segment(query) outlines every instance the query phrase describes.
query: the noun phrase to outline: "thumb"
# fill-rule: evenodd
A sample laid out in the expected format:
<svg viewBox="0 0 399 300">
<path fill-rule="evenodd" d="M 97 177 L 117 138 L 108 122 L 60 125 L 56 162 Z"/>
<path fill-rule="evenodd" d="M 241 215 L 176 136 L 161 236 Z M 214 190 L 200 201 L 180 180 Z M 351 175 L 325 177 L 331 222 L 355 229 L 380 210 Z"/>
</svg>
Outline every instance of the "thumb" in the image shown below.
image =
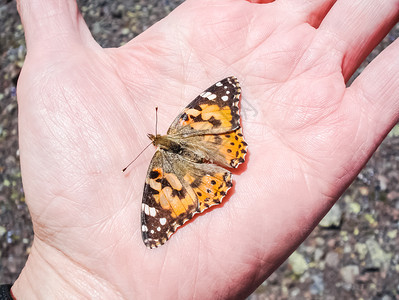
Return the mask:
<svg viewBox="0 0 399 300">
<path fill-rule="evenodd" d="M 78 9 L 76 0 L 17 0 L 18 9 L 25 31 L 25 37 L 28 51 L 30 52 L 39 49 L 43 54 L 43 50 L 57 50 L 61 49 L 66 50 L 71 47 L 84 44 L 87 46 L 98 46 L 92 37 L 89 30 Z"/>
</svg>

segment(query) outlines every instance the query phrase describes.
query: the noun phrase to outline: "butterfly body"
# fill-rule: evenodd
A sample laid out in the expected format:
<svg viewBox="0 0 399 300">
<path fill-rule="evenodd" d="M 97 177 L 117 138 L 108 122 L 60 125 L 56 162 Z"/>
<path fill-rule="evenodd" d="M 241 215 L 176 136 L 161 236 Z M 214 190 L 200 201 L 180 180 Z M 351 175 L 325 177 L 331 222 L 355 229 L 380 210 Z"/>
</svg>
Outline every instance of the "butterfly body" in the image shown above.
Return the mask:
<svg viewBox="0 0 399 300">
<path fill-rule="evenodd" d="M 158 148 L 151 161 L 147 174 L 144 188 L 141 218 L 142 222 L 142 235 L 145 245 L 150 248 L 155 248 L 165 243 L 176 230 L 180 226 L 189 220 L 197 213 L 202 212 L 211 206 L 219 204 L 232 186 L 232 173 L 224 168 L 234 168 L 244 161 L 247 148 L 240 125 L 240 118 L 238 104 L 240 97 L 240 88 L 236 77 L 228 77 L 218 82 L 209 88 L 192 101 L 178 116 L 173 122 L 166 135 L 159 135 L 147 134 L 151 141 Z"/>
<path fill-rule="evenodd" d="M 177 140 L 172 137 L 168 135 L 158 135 L 148 134 L 148 136 L 152 142 L 154 146 L 157 146 L 166 151 L 170 151 L 177 154 L 181 153 L 182 148 L 179 144 L 178 139 Z"/>
</svg>

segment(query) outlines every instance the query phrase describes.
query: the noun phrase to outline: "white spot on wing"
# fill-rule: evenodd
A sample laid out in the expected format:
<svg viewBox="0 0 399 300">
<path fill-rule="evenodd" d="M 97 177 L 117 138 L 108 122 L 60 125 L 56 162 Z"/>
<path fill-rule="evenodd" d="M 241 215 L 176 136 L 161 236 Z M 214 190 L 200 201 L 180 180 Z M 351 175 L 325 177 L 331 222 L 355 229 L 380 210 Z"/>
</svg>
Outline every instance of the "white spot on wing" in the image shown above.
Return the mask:
<svg viewBox="0 0 399 300">
<path fill-rule="evenodd" d="M 149 210 L 149 206 L 146 204 L 144 204 L 144 211 L 146 215 L 149 215 L 150 214 Z"/>
<path fill-rule="evenodd" d="M 148 230 L 147 226 L 146 225 L 142 225 L 142 230 L 143 232 L 147 232 Z"/>
<path fill-rule="evenodd" d="M 166 223 L 166 218 L 160 218 L 160 220 L 159 220 L 161 225 L 165 225 Z"/>
<path fill-rule="evenodd" d="M 217 82 L 215 85 L 218 87 L 222 86 L 222 83 L 221 82 Z"/>
<path fill-rule="evenodd" d="M 214 94 L 212 94 L 206 98 L 210 99 L 208 100 L 214 100 L 217 96 Z"/>
<path fill-rule="evenodd" d="M 228 96 L 223 96 L 220 98 L 224 101 L 227 101 L 229 99 Z"/>
<path fill-rule="evenodd" d="M 200 95 L 200 96 L 204 98 L 206 98 L 210 96 L 212 94 L 209 92 L 205 92 Z"/>
<path fill-rule="evenodd" d="M 157 227 L 157 231 L 160 231 L 161 229 L 161 227 Z"/>
<path fill-rule="evenodd" d="M 150 207 L 149 210 L 149 212 L 150 216 L 155 217 L 156 215 L 156 209 L 154 207 Z"/>
</svg>

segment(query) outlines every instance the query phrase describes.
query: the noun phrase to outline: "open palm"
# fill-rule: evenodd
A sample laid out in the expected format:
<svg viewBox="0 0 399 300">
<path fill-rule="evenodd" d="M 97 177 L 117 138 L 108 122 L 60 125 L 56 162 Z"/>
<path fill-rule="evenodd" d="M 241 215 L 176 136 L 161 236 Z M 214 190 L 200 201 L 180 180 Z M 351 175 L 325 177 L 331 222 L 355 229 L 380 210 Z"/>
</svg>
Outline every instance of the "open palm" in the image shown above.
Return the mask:
<svg viewBox="0 0 399 300">
<path fill-rule="evenodd" d="M 26 266 L 13 288 L 16 297 L 34 293 L 37 297 L 53 295 L 110 298 L 229 298 L 248 293 L 270 274 L 299 244 L 310 232 L 360 170 L 374 150 L 397 120 L 399 104 L 394 96 L 398 91 L 398 43 L 394 43 L 347 89 L 345 82 L 364 58 L 393 25 L 399 11 L 394 1 L 312 1 L 284 0 L 266 4 L 227 0 L 189 0 L 166 18 L 126 45 L 117 49 L 102 49 L 94 41 L 77 10 L 75 1 L 19 0 L 19 8 L 26 32 L 28 53 L 18 87 L 21 161 L 24 187 L 35 230 L 34 244 Z M 120 170 L 149 143 L 146 133 L 154 133 L 155 107 L 159 107 L 159 131 L 164 134 L 175 117 L 195 96 L 217 81 L 231 75 L 237 76 L 242 88 L 242 125 L 249 149 L 246 163 L 237 170 L 235 184 L 223 206 L 201 216 L 183 228 L 163 246 L 154 250 L 147 249 L 141 239 L 140 211 L 145 174 L 154 149 L 148 149 L 124 175 Z"/>
</svg>

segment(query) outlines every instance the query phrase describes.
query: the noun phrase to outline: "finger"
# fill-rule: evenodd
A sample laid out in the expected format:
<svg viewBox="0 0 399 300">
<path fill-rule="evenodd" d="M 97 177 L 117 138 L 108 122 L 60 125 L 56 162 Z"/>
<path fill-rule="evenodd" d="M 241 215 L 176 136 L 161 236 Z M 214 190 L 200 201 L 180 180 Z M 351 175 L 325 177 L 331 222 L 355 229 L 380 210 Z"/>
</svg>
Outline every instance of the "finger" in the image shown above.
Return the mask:
<svg viewBox="0 0 399 300">
<path fill-rule="evenodd" d="M 64 49 L 69 46 L 84 43 L 92 45 L 94 41 L 79 11 L 75 0 L 17 0 L 18 9 L 24 28 L 27 47 L 29 51 L 39 48 L 41 52 L 47 49 Z"/>
<path fill-rule="evenodd" d="M 368 142 L 369 149 L 374 148 L 379 144 L 389 131 L 399 120 L 399 103 L 398 99 L 399 89 L 399 62 L 398 58 L 399 46 L 399 40 L 397 40 L 387 48 L 372 61 L 352 84 L 348 91 L 349 102 L 353 102 L 359 109 L 361 107 L 363 122 L 369 125 L 364 133 L 363 140 Z"/>
<path fill-rule="evenodd" d="M 322 0 L 324 1 L 316 0 L 301 1 L 295 0 L 281 0 L 277 3 L 288 6 L 288 11 L 296 12 L 297 15 L 301 17 L 301 21 L 308 23 L 313 27 L 318 28 L 320 24 L 326 15 L 337 0 Z"/>
<path fill-rule="evenodd" d="M 379 1 L 371 0 L 357 0 L 353 1 L 339 0 L 332 8 L 319 27 L 319 33 L 324 36 L 334 37 L 329 39 L 332 48 L 341 53 L 342 63 L 342 70 L 344 77 L 347 81 L 363 60 L 382 39 L 394 25 L 397 20 L 399 13 L 399 7 L 396 0 Z"/>
<path fill-rule="evenodd" d="M 281 0 L 277 1 L 267 0 L 245 0 L 248 2 L 255 4 L 266 4 L 274 2 L 281 7 L 285 7 L 286 11 L 290 11 L 290 15 L 293 13 L 300 17 L 301 22 L 309 23 L 313 27 L 317 28 L 327 13 L 337 0 L 310 0 L 306 1 L 290 0 Z"/>
</svg>

